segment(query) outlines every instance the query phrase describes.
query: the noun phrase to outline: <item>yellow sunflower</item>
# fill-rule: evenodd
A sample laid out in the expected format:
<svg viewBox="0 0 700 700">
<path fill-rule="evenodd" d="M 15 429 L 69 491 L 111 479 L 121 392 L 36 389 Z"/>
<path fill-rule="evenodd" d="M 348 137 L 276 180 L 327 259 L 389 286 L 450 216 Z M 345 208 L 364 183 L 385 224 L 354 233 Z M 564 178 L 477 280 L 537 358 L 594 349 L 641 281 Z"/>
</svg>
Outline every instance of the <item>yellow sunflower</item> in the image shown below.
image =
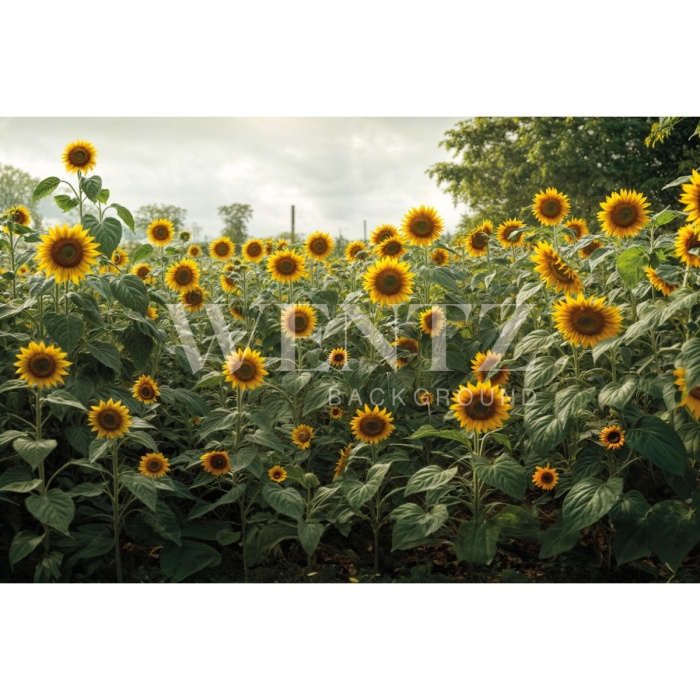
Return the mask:
<svg viewBox="0 0 700 700">
<path fill-rule="evenodd" d="M 345 253 L 345 257 L 348 262 L 351 263 L 355 261 L 357 257 L 358 253 L 366 251 L 366 245 L 361 241 L 352 241 L 346 246 Z"/>
<path fill-rule="evenodd" d="M 16 355 L 18 361 L 13 364 L 17 367 L 16 374 L 30 385 L 39 387 L 39 389 L 50 388 L 64 383 L 63 377 L 69 373 L 64 369 L 73 363 L 66 361 L 67 354 L 53 344 L 46 346 L 43 341 L 38 343 L 31 341 L 27 347 L 20 348 L 20 353 Z"/>
<path fill-rule="evenodd" d="M 563 292 L 570 295 L 579 293 L 583 291 L 583 285 L 576 271 L 569 267 L 548 242 L 540 242 L 535 245 L 535 252 L 530 258 L 537 263 L 535 270 L 546 284 L 547 287 L 554 286 L 556 292 Z"/>
<path fill-rule="evenodd" d="M 314 437 L 314 430 L 312 427 L 305 424 L 301 424 L 292 431 L 291 438 L 293 443 L 302 450 L 305 450 L 310 448 L 312 438 Z"/>
<path fill-rule="evenodd" d="M 138 471 L 148 477 L 155 478 L 160 478 L 170 471 L 169 460 L 161 453 L 152 452 L 146 454 L 141 457 Z"/>
<path fill-rule="evenodd" d="M 501 244 L 505 247 L 522 247 L 525 243 L 524 235 L 526 231 L 522 230 L 511 238 L 515 231 L 525 228 L 525 223 L 517 219 L 509 219 L 501 224 L 498 228 L 496 235 Z"/>
<path fill-rule="evenodd" d="M 188 291 L 183 291 L 180 296 L 180 300 L 187 312 L 194 312 L 199 311 L 204 308 L 206 296 L 209 293 L 200 286 L 196 286 Z"/>
<path fill-rule="evenodd" d="M 267 239 L 264 241 L 265 251 L 266 255 L 270 255 L 274 252 L 275 248 L 275 242 L 271 239 Z"/>
<path fill-rule="evenodd" d="M 443 332 L 446 320 L 444 312 L 438 306 L 434 306 L 420 314 L 420 327 L 422 332 L 432 338 L 437 337 Z"/>
<path fill-rule="evenodd" d="M 683 193 L 680 198 L 680 202 L 686 205 L 684 209 L 689 222 L 696 222 L 700 223 L 700 175 L 697 171 L 693 170 L 690 182 L 687 183 L 682 186 Z"/>
<path fill-rule="evenodd" d="M 534 475 L 533 475 L 532 480 L 536 486 L 544 490 L 550 490 L 554 489 L 559 479 L 558 471 L 554 468 L 551 468 L 549 463 L 544 467 L 536 466 Z"/>
<path fill-rule="evenodd" d="M 296 282 L 306 274 L 305 262 L 302 256 L 291 250 L 285 250 L 283 249 L 276 252 L 267 259 L 267 269 L 272 278 L 278 282 Z"/>
<path fill-rule="evenodd" d="M 578 251 L 579 256 L 583 259 L 586 259 L 590 257 L 594 251 L 604 246 L 599 240 L 595 239 L 585 246 Z"/>
<path fill-rule="evenodd" d="M 569 201 L 567 196 L 550 187 L 535 196 L 532 207 L 535 218 L 543 225 L 555 226 L 562 222 L 567 215 L 570 209 Z"/>
<path fill-rule="evenodd" d="M 65 167 L 68 172 L 75 173 L 79 172 L 84 175 L 95 168 L 96 163 L 97 151 L 92 143 L 82 140 L 77 140 L 67 145 L 64 150 L 62 157 Z"/>
<path fill-rule="evenodd" d="M 158 312 L 156 308 L 152 306 L 147 307 L 146 317 L 148 318 L 155 321 L 156 320 L 158 316 Z"/>
<path fill-rule="evenodd" d="M 417 354 L 419 347 L 418 341 L 407 337 L 399 336 L 393 344 L 395 346 L 401 350 L 405 351 L 406 353 Z M 401 367 L 407 365 L 411 360 L 405 357 L 397 357 L 397 367 Z"/>
<path fill-rule="evenodd" d="M 622 316 L 620 311 L 617 307 L 605 305 L 605 298 L 596 298 L 592 296 L 587 299 L 580 293 L 576 298 L 568 297 L 555 303 L 553 316 L 555 320 L 556 327 L 566 340 L 586 348 L 592 347 L 601 341 L 618 335 L 621 328 Z"/>
<path fill-rule="evenodd" d="M 146 263 L 140 263 L 133 266 L 131 270 L 132 274 L 136 275 L 144 281 L 148 278 L 151 272 L 151 267 Z"/>
<path fill-rule="evenodd" d="M 693 224 L 689 224 L 682 227 L 678 232 L 674 248 L 674 254 L 685 264 L 690 267 L 700 267 L 700 226 Z"/>
<path fill-rule="evenodd" d="M 465 430 L 474 430 L 478 433 L 500 428 L 508 417 L 508 413 L 511 408 L 510 399 L 499 386 L 494 386 L 490 381 L 480 382 L 474 384 L 460 385 L 459 389 L 453 393 L 452 398 L 454 403 L 450 405 L 456 419 Z"/>
<path fill-rule="evenodd" d="M 133 386 L 133 397 L 145 404 L 150 404 L 155 403 L 160 395 L 157 383 L 148 375 L 141 375 Z"/>
<path fill-rule="evenodd" d="M 329 354 L 328 358 L 328 362 L 332 365 L 336 367 L 343 367 L 347 363 L 349 356 L 349 352 L 344 348 L 340 347 L 332 350 Z"/>
<path fill-rule="evenodd" d="M 166 284 L 175 291 L 180 292 L 187 292 L 198 287 L 200 280 L 200 270 L 198 266 L 194 261 L 188 259 L 184 259 L 180 261 L 172 264 L 168 269 L 166 273 Z"/>
<path fill-rule="evenodd" d="M 129 431 L 129 427 L 132 423 L 128 408 L 119 401 L 115 402 L 110 398 L 107 402 L 100 400 L 99 404 L 90 408 L 88 416 L 88 422 L 92 430 L 97 432 L 98 437 L 111 439 L 123 437 Z"/>
<path fill-rule="evenodd" d="M 332 406 L 329 410 L 329 414 L 330 418 L 335 420 L 339 419 L 343 416 L 344 412 L 343 408 L 339 406 Z"/>
<path fill-rule="evenodd" d="M 431 259 L 434 264 L 438 266 L 443 266 L 447 264 L 449 260 L 448 252 L 445 249 L 439 248 L 433 251 L 431 255 Z"/>
<path fill-rule="evenodd" d="M 654 288 L 655 289 L 663 294 L 663 296 L 667 296 L 677 289 L 679 285 L 668 283 L 659 276 L 654 269 L 650 267 L 645 268 L 646 277 Z"/>
<path fill-rule="evenodd" d="M 200 256 L 202 252 L 202 247 L 197 244 L 193 244 L 188 247 L 187 255 L 194 258 Z"/>
<path fill-rule="evenodd" d="M 636 236 L 649 221 L 648 210 L 650 206 L 645 196 L 633 190 L 621 189 L 619 193 L 615 192 L 606 198 L 605 202 L 600 203 L 602 211 L 598 213 L 598 218 L 605 234 L 621 238 L 626 238 Z"/>
<path fill-rule="evenodd" d="M 589 234 L 587 223 L 584 219 L 578 218 L 571 218 L 564 223 L 564 227 L 570 230 L 572 234 L 565 234 L 565 238 L 567 242 L 572 244 Z"/>
<path fill-rule="evenodd" d="M 385 409 L 380 410 L 376 404 L 372 410 L 366 403 L 363 409 L 357 409 L 356 415 L 352 420 L 350 424 L 351 430 L 355 438 L 363 442 L 370 444 L 376 444 L 388 438 L 394 430 L 393 419 L 392 414 Z"/>
<path fill-rule="evenodd" d="M 244 244 L 242 248 L 242 254 L 245 260 L 252 263 L 257 263 L 265 256 L 265 250 L 263 242 L 258 239 L 251 239 Z"/>
<path fill-rule="evenodd" d="M 227 237 L 223 236 L 211 242 L 209 249 L 210 256 L 215 259 L 221 261 L 225 261 L 232 257 L 235 249 L 235 245 L 233 241 Z"/>
<path fill-rule="evenodd" d="M 241 301 L 235 301 L 229 305 L 229 310 L 232 315 L 236 320 L 240 321 L 244 321 L 245 317 L 243 313 L 243 306 Z"/>
<path fill-rule="evenodd" d="M 696 420 L 700 419 L 700 385 L 696 386 L 689 390 L 686 385 L 684 368 L 679 368 L 674 370 L 674 374 L 676 378 L 675 382 L 682 394 L 682 398 L 678 406 L 686 406 Z"/>
<path fill-rule="evenodd" d="M 390 224 L 381 224 L 371 231 L 369 239 L 373 245 L 377 245 L 389 238 L 398 237 L 399 233 L 397 228 Z"/>
<path fill-rule="evenodd" d="M 398 236 L 392 236 L 383 240 L 376 246 L 376 251 L 379 258 L 392 258 L 397 259 L 403 256 L 407 252 L 407 248 L 402 238 Z"/>
<path fill-rule="evenodd" d="M 120 248 L 116 248 L 111 257 L 111 262 L 115 265 L 120 267 L 127 264 L 129 261 L 129 257 L 127 253 Z"/>
<path fill-rule="evenodd" d="M 478 382 L 490 381 L 493 386 L 502 386 L 506 384 L 508 380 L 510 372 L 506 365 L 502 365 L 502 355 L 499 353 L 494 353 L 489 350 L 485 353 L 478 352 L 471 363 L 472 371 Z"/>
<path fill-rule="evenodd" d="M 364 288 L 369 291 L 371 300 L 382 305 L 398 304 L 408 300 L 413 291 L 412 281 L 415 274 L 410 272 L 408 263 L 403 262 L 389 258 L 383 258 L 369 267 L 364 276 Z"/>
<path fill-rule="evenodd" d="M 5 211 L 0 218 L 8 219 L 14 223 L 23 226 L 30 226 L 31 222 L 31 215 L 28 209 L 21 205 L 15 205 Z"/>
<path fill-rule="evenodd" d="M 20 275 L 26 275 L 30 270 L 29 266 L 25 264 L 22 264 L 17 270 L 17 274 Z"/>
<path fill-rule="evenodd" d="M 281 327 L 285 334 L 290 338 L 301 338 L 310 336 L 315 328 L 317 320 L 316 313 L 313 308 L 307 305 L 298 305 L 289 306 L 282 312 L 281 319 Z"/>
<path fill-rule="evenodd" d="M 223 291 L 227 293 L 234 292 L 239 288 L 236 281 L 231 279 L 227 274 L 220 274 L 220 284 Z"/>
<path fill-rule="evenodd" d="M 401 224 L 401 232 L 408 240 L 411 243 L 418 246 L 427 246 L 439 238 L 444 228 L 444 222 L 433 207 L 427 207 L 422 205 L 417 208 L 413 208 L 406 213 Z"/>
<path fill-rule="evenodd" d="M 88 235 L 79 223 L 70 228 L 66 223 L 49 228 L 48 233 L 41 236 L 42 243 L 38 244 L 35 258 L 38 262 L 38 271 L 44 271 L 47 277 L 54 276 L 56 282 L 65 282 L 69 281 L 76 283 L 85 278 L 90 271 L 90 267 L 96 263 L 99 252 L 98 245 L 94 238 Z"/>
<path fill-rule="evenodd" d="M 340 449 L 339 452 L 340 457 L 339 458 L 334 469 L 333 479 L 339 478 L 344 474 L 345 470 L 352 448 L 352 442 L 345 447 Z"/>
<path fill-rule="evenodd" d="M 276 249 L 278 250 L 282 250 L 288 248 L 290 244 L 288 243 L 290 242 L 285 239 L 279 239 L 276 244 Z"/>
<path fill-rule="evenodd" d="M 199 457 L 203 464 L 203 469 L 215 476 L 220 476 L 229 472 L 231 468 L 230 460 L 228 454 L 222 451 L 211 451 Z"/>
<path fill-rule="evenodd" d="M 174 237 L 174 226 L 169 220 L 162 218 L 157 218 L 147 227 L 147 236 L 150 242 L 155 246 L 163 247 L 171 243 Z"/>
<path fill-rule="evenodd" d="M 305 245 L 307 256 L 322 263 L 332 252 L 335 245 L 329 234 L 324 232 L 316 231 L 308 236 Z"/>
<path fill-rule="evenodd" d="M 490 239 L 490 235 L 482 226 L 468 233 L 465 242 L 465 246 L 470 257 L 481 257 L 487 254 L 488 250 L 488 246 Z"/>
<path fill-rule="evenodd" d="M 269 374 L 264 368 L 265 360 L 259 352 L 251 350 L 248 346 L 243 350 L 235 350 L 227 357 L 223 365 L 223 371 L 226 381 L 231 382 L 233 388 L 239 388 L 243 390 L 250 389 L 254 389 L 263 384 L 265 376 Z"/>
<path fill-rule="evenodd" d="M 270 479 L 274 482 L 279 483 L 283 482 L 287 477 L 287 471 L 282 467 L 278 465 L 271 467 L 268 471 L 268 475 Z"/>
<path fill-rule="evenodd" d="M 599 436 L 599 438 L 604 446 L 608 449 L 613 450 L 619 450 L 624 446 L 625 442 L 624 436 L 626 432 L 619 427 L 620 426 L 613 425 L 603 428 Z"/>
<path fill-rule="evenodd" d="M 422 391 L 418 397 L 418 403 L 424 406 L 431 406 L 434 402 L 434 396 L 431 392 L 427 391 Z"/>
</svg>

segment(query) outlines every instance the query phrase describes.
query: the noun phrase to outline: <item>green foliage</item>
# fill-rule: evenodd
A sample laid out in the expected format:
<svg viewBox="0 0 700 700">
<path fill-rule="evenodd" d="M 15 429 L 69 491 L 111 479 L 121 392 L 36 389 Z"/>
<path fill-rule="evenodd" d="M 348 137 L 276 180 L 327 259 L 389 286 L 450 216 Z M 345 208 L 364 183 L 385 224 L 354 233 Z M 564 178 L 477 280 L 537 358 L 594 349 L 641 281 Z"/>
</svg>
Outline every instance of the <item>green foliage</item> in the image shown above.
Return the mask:
<svg viewBox="0 0 700 700">
<path fill-rule="evenodd" d="M 218 215 L 223 219 L 224 227 L 221 234 L 230 238 L 239 245 L 245 241 L 248 233 L 248 223 L 253 215 L 253 209 L 249 204 L 235 203 L 218 207 Z"/>
</svg>

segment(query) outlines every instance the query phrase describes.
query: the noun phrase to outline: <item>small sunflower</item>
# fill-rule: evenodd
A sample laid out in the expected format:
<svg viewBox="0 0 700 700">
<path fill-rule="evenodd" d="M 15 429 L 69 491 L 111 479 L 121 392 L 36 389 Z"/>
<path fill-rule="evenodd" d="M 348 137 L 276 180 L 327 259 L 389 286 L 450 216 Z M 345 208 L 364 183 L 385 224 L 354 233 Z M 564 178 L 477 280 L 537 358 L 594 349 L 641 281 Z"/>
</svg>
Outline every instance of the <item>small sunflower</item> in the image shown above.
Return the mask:
<svg viewBox="0 0 700 700">
<path fill-rule="evenodd" d="M 336 420 L 342 418 L 344 411 L 342 407 L 338 406 L 332 406 L 329 410 L 329 414 L 330 418 Z"/>
<path fill-rule="evenodd" d="M 155 246 L 163 247 L 171 243 L 174 237 L 174 226 L 169 220 L 162 218 L 157 218 L 147 227 L 147 236 L 150 242 Z"/>
<path fill-rule="evenodd" d="M 141 457 L 138 471 L 148 477 L 155 478 L 160 478 L 170 471 L 169 460 L 161 453 L 152 452 L 146 454 Z"/>
<path fill-rule="evenodd" d="M 237 282 L 229 277 L 227 274 L 220 274 L 220 284 L 223 291 L 227 293 L 235 292 L 238 288 Z"/>
<path fill-rule="evenodd" d="M 64 150 L 62 157 L 65 167 L 68 172 L 75 173 L 79 172 L 83 175 L 94 169 L 96 163 L 97 151 L 92 143 L 82 140 L 77 140 L 67 145 Z"/>
<path fill-rule="evenodd" d="M 271 239 L 266 239 L 264 242 L 266 255 L 270 255 L 274 252 L 275 248 L 275 244 L 273 240 Z"/>
<path fill-rule="evenodd" d="M 594 251 L 604 246 L 599 240 L 595 239 L 585 246 L 578 251 L 579 255 L 582 259 L 586 259 L 590 257 Z"/>
<path fill-rule="evenodd" d="M 282 466 L 276 465 L 268 470 L 268 475 L 270 479 L 274 482 L 279 483 L 283 482 L 287 477 L 287 472 Z"/>
<path fill-rule="evenodd" d="M 663 294 L 663 296 L 667 296 L 677 289 L 679 285 L 668 283 L 659 276 L 654 269 L 650 267 L 645 268 L 646 277 L 654 288 L 655 289 Z"/>
<path fill-rule="evenodd" d="M 216 260 L 225 261 L 229 259 L 234 255 L 235 245 L 233 241 L 227 237 L 223 236 L 211 242 L 209 249 L 210 256 Z"/>
<path fill-rule="evenodd" d="M 229 310 L 231 314 L 236 320 L 241 321 L 245 321 L 244 311 L 242 302 L 237 300 L 229 305 Z"/>
<path fill-rule="evenodd" d="M 625 442 L 624 436 L 626 432 L 619 427 L 620 426 L 613 425 L 603 428 L 599 436 L 600 439 L 604 447 L 611 450 L 619 450 L 624 446 Z"/>
<path fill-rule="evenodd" d="M 471 363 L 472 371 L 478 382 L 490 381 L 492 386 L 502 386 L 506 384 L 508 380 L 510 372 L 506 365 L 502 365 L 502 355 L 499 353 L 494 353 L 489 350 L 485 353 L 478 352 Z"/>
<path fill-rule="evenodd" d="M 553 316 L 557 328 L 566 340 L 586 348 L 592 347 L 603 340 L 617 336 L 621 330 L 622 315 L 617 307 L 605 305 L 605 298 L 596 298 L 592 296 L 587 299 L 580 293 L 576 298 L 568 297 L 555 303 Z"/>
<path fill-rule="evenodd" d="M 18 275 L 25 275 L 29 273 L 30 269 L 28 265 L 26 264 L 22 264 L 16 271 Z"/>
<path fill-rule="evenodd" d="M 322 262 L 332 253 L 335 244 L 329 234 L 324 232 L 316 231 L 308 236 L 305 245 L 307 256 L 313 259 Z"/>
<path fill-rule="evenodd" d="M 31 222 L 31 215 L 28 209 L 22 205 L 15 205 L 4 211 L 1 218 L 8 219 L 14 223 L 23 226 L 30 226 Z"/>
<path fill-rule="evenodd" d="M 223 371 L 226 381 L 231 382 L 233 388 L 239 388 L 243 390 L 250 389 L 254 389 L 263 384 L 265 376 L 269 374 L 264 368 L 265 359 L 258 352 L 246 347 L 245 350 L 237 350 L 232 352 L 226 359 L 223 365 Z"/>
<path fill-rule="evenodd" d="M 267 263 L 267 269 L 273 279 L 278 282 L 296 282 L 306 274 L 305 262 L 302 256 L 290 250 L 281 249 L 268 258 Z"/>
<path fill-rule="evenodd" d="M 686 373 L 684 368 L 679 368 L 674 370 L 674 374 L 676 378 L 675 382 L 682 394 L 682 398 L 678 406 L 686 406 L 696 420 L 700 419 L 700 385 L 696 386 L 689 390 L 686 385 L 685 376 Z"/>
<path fill-rule="evenodd" d="M 177 292 L 186 292 L 195 289 L 199 286 L 200 278 L 200 270 L 198 264 L 191 260 L 184 259 L 180 261 L 172 264 L 167 270 L 165 279 L 167 286 Z"/>
<path fill-rule="evenodd" d="M 535 270 L 548 287 L 553 286 L 556 292 L 563 292 L 570 295 L 579 293 L 583 291 L 583 285 L 579 276 L 558 254 L 548 242 L 538 242 L 535 246 L 535 252 L 530 258 L 537 263 Z"/>
<path fill-rule="evenodd" d="M 417 354 L 419 347 L 418 341 L 414 339 L 402 336 L 399 336 L 393 344 L 395 346 L 401 350 L 411 354 Z M 404 357 L 397 357 L 397 366 L 400 367 L 407 365 L 411 359 Z"/>
<path fill-rule="evenodd" d="M 564 227 L 572 232 L 564 235 L 567 242 L 572 244 L 589 234 L 587 223 L 584 219 L 578 218 L 571 218 L 564 223 Z"/>
<path fill-rule="evenodd" d="M 376 404 L 372 410 L 366 403 L 363 409 L 358 409 L 356 415 L 352 420 L 350 424 L 351 430 L 355 438 L 363 442 L 371 444 L 376 444 L 388 438 L 394 430 L 393 419 L 392 414 L 385 409 L 380 410 Z"/>
<path fill-rule="evenodd" d="M 487 254 L 488 250 L 488 246 L 490 239 L 490 235 L 482 226 L 468 233 L 465 242 L 465 246 L 470 257 L 481 257 Z"/>
<path fill-rule="evenodd" d="M 56 282 L 65 282 L 69 281 L 76 283 L 85 278 L 90 271 L 90 267 L 96 263 L 99 252 L 98 244 L 93 237 L 87 235 L 79 223 L 70 228 L 66 223 L 49 228 L 48 233 L 41 236 L 42 242 L 38 245 L 35 258 L 38 262 L 38 271 L 44 271 L 47 277 L 54 276 Z"/>
<path fill-rule="evenodd" d="M 619 193 L 615 192 L 606 198 L 605 202 L 600 203 L 602 211 L 598 213 L 598 218 L 605 234 L 621 238 L 628 238 L 637 235 L 649 221 L 648 210 L 650 206 L 645 196 L 633 190 L 621 189 Z"/>
<path fill-rule="evenodd" d="M 152 306 L 147 307 L 146 317 L 148 318 L 155 321 L 156 320 L 158 316 L 158 312 L 156 308 Z"/>
<path fill-rule="evenodd" d="M 700 224 L 700 175 L 697 171 L 693 170 L 690 182 L 687 183 L 682 186 L 683 193 L 680 198 L 680 202 L 686 205 L 684 209 L 689 222 L 696 222 Z"/>
<path fill-rule="evenodd" d="M 478 433 L 500 428 L 508 417 L 508 413 L 511 408 L 510 399 L 499 386 L 494 386 L 489 380 L 475 384 L 460 385 L 459 389 L 452 394 L 453 403 L 449 407 L 454 411 L 454 416 L 465 430 L 474 430 Z"/>
<path fill-rule="evenodd" d="M 439 238 L 444 228 L 444 222 L 433 207 L 422 206 L 409 210 L 404 217 L 401 224 L 401 231 L 410 243 L 419 246 L 427 246 Z"/>
<path fill-rule="evenodd" d="M 244 244 L 242 248 L 242 254 L 245 260 L 251 263 L 256 263 L 261 261 L 265 254 L 265 250 L 263 242 L 258 239 L 251 239 Z"/>
<path fill-rule="evenodd" d="M 358 253 L 366 251 L 366 245 L 361 241 L 352 241 L 346 246 L 345 253 L 345 257 L 348 262 L 351 263 L 355 261 L 357 257 Z"/>
<path fill-rule="evenodd" d="M 20 378 L 32 386 L 36 386 L 40 389 L 50 388 L 64 383 L 63 377 L 69 373 L 64 369 L 73 363 L 66 361 L 67 354 L 53 344 L 46 346 L 43 341 L 38 343 L 31 341 L 27 347 L 20 348 L 20 353 L 16 355 L 18 361 L 13 364 L 17 367 L 16 373 Z"/>
<path fill-rule="evenodd" d="M 227 453 L 222 451 L 213 451 L 205 454 L 200 457 L 203 465 L 203 469 L 215 476 L 220 476 L 229 472 L 231 468 L 231 465 L 229 457 Z"/>
<path fill-rule="evenodd" d="M 188 247 L 187 255 L 194 258 L 199 257 L 202 253 L 202 249 L 200 245 L 196 244 L 193 244 Z"/>
<path fill-rule="evenodd" d="M 345 447 L 339 450 L 339 458 L 334 469 L 333 479 L 339 478 L 344 474 L 345 470 L 352 448 L 352 442 Z"/>
<path fill-rule="evenodd" d="M 432 338 L 440 336 L 444 329 L 446 320 L 445 313 L 438 306 L 434 306 L 420 314 L 420 327 L 422 332 Z"/>
<path fill-rule="evenodd" d="M 347 350 L 341 347 L 333 349 L 330 353 L 329 352 L 328 361 L 332 366 L 337 367 L 342 367 L 348 362 L 349 354 Z"/>
<path fill-rule="evenodd" d="M 544 490 L 550 490 L 554 489 L 559 479 L 558 471 L 554 468 L 551 468 L 549 463 L 544 467 L 536 466 L 534 474 L 532 478 L 533 483 L 538 487 Z"/>
<path fill-rule="evenodd" d="M 569 201 L 567 196 L 550 187 L 535 196 L 532 207 L 535 218 L 543 225 L 555 226 L 562 222 L 567 215 L 570 209 Z"/>
<path fill-rule="evenodd" d="M 302 450 L 305 450 L 310 448 L 312 438 L 314 437 L 314 430 L 312 427 L 305 424 L 301 424 L 292 431 L 291 438 L 293 443 Z"/>
<path fill-rule="evenodd" d="M 376 251 L 379 258 L 392 258 L 397 259 L 403 256 L 408 251 L 405 243 L 399 235 L 383 239 L 376 247 Z"/>
<path fill-rule="evenodd" d="M 288 243 L 290 242 L 285 239 L 279 239 L 276 244 L 276 249 L 278 250 L 282 250 L 288 248 L 290 244 Z"/>
<path fill-rule="evenodd" d="M 107 402 L 100 400 L 99 404 L 90 408 L 88 416 L 88 422 L 92 430 L 97 432 L 98 437 L 111 439 L 123 437 L 129 431 L 129 427 L 132 423 L 128 408 L 119 401 L 115 402 L 110 398 Z"/>
<path fill-rule="evenodd" d="M 700 226 L 695 224 L 689 224 L 682 227 L 678 232 L 674 248 L 674 255 L 678 258 L 685 264 L 690 267 L 700 267 Z"/>
<path fill-rule="evenodd" d="M 149 404 L 156 403 L 160 394 L 157 383 L 148 375 L 141 375 L 135 383 L 132 389 L 133 391 L 133 397 L 145 404 Z"/>
<path fill-rule="evenodd" d="M 524 235 L 525 231 L 519 229 L 525 229 L 525 222 L 517 219 L 509 219 L 501 224 L 497 229 L 496 236 L 500 243 L 505 247 L 522 247 L 525 243 Z M 520 230 L 518 234 L 513 233 Z"/>
<path fill-rule="evenodd" d="M 136 275 L 144 281 L 148 278 L 151 272 L 151 266 L 146 263 L 140 263 L 133 266 L 131 270 L 132 274 Z"/>
<path fill-rule="evenodd" d="M 191 232 L 186 231 L 182 231 L 179 235 L 180 240 L 183 242 L 188 242 L 191 238 Z"/>
<path fill-rule="evenodd" d="M 284 333 L 291 338 L 301 338 L 310 336 L 315 328 L 317 320 L 316 313 L 313 308 L 305 304 L 301 305 L 288 306 L 282 313 L 281 318 L 281 326 Z"/>
<path fill-rule="evenodd" d="M 413 291 L 412 281 L 415 274 L 410 272 L 408 263 L 403 262 L 389 258 L 383 258 L 369 267 L 364 276 L 364 288 L 369 291 L 371 300 L 382 305 L 398 304 L 408 300 Z"/>
<path fill-rule="evenodd" d="M 418 397 L 418 401 L 420 405 L 427 406 L 431 406 L 434 402 L 434 396 L 431 392 L 427 391 L 422 391 Z"/>
<path fill-rule="evenodd" d="M 448 252 L 445 249 L 439 248 L 435 249 L 431 255 L 431 259 L 434 264 L 438 266 L 443 266 L 447 264 L 449 260 Z"/>
<path fill-rule="evenodd" d="M 208 293 L 200 286 L 196 286 L 188 291 L 183 291 L 180 296 L 180 300 L 187 312 L 194 312 L 199 311 L 204 308 L 206 297 Z"/>
<path fill-rule="evenodd" d="M 369 239 L 373 245 L 378 245 L 388 238 L 398 237 L 399 235 L 398 229 L 394 226 L 390 224 L 381 224 L 371 231 Z"/>
</svg>

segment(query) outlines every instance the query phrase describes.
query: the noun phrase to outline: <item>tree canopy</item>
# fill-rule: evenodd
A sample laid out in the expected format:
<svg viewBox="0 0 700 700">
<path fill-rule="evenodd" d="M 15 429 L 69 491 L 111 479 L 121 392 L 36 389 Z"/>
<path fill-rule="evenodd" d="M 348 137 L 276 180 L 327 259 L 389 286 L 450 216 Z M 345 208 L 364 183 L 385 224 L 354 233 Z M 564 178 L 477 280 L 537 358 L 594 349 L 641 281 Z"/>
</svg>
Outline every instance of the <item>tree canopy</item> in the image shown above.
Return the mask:
<svg viewBox="0 0 700 700">
<path fill-rule="evenodd" d="M 248 221 L 253 217 L 253 209 L 249 204 L 236 203 L 218 207 L 218 213 L 224 221 L 224 228 L 221 233 L 239 244 L 246 240 L 248 229 Z"/>
<path fill-rule="evenodd" d="M 34 190 L 41 180 L 13 166 L 6 164 L 0 164 L 0 213 L 15 205 L 23 205 L 29 210 L 32 216 L 32 226 L 40 229 L 43 217 L 32 197 Z"/>
<path fill-rule="evenodd" d="M 168 220 L 172 223 L 176 230 L 180 230 L 184 228 L 187 215 L 187 210 L 181 207 L 165 204 L 147 204 L 139 207 L 134 213 L 134 220 L 136 229 L 140 233 L 144 232 L 152 221 L 158 218 L 163 218 Z"/>
</svg>

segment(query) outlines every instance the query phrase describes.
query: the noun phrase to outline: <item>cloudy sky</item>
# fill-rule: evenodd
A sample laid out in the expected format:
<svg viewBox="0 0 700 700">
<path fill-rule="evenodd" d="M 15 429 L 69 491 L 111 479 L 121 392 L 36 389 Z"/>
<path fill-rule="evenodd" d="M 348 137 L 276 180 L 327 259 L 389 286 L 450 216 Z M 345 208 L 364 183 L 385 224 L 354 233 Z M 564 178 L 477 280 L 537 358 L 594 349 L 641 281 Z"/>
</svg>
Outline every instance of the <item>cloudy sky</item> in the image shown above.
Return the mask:
<svg viewBox="0 0 700 700">
<path fill-rule="evenodd" d="M 236 201 L 253 206 L 250 234 L 265 237 L 289 230 L 291 204 L 296 205 L 296 230 L 303 233 L 321 230 L 350 239 L 362 237 L 364 219 L 369 230 L 384 222 L 398 224 L 408 208 L 423 204 L 434 206 L 444 218 L 447 230 L 454 230 L 464 206 L 456 207 L 425 172 L 435 162 L 449 158 L 446 150 L 437 146 L 447 130 L 455 125 L 459 117 L 293 118 L 274 117 L 192 118 L 0 118 L 0 163 L 8 163 L 41 178 L 53 175 L 67 177 L 60 158 L 64 146 L 75 139 L 89 139 L 98 149 L 98 166 L 92 174 L 99 174 L 115 200 L 133 211 L 147 203 L 166 203 L 186 208 L 188 225 L 200 224 L 205 238 L 213 238 L 223 227 L 216 208 Z M 42 205 L 47 220 L 60 218 L 60 212 L 50 197 Z"/>
</svg>

